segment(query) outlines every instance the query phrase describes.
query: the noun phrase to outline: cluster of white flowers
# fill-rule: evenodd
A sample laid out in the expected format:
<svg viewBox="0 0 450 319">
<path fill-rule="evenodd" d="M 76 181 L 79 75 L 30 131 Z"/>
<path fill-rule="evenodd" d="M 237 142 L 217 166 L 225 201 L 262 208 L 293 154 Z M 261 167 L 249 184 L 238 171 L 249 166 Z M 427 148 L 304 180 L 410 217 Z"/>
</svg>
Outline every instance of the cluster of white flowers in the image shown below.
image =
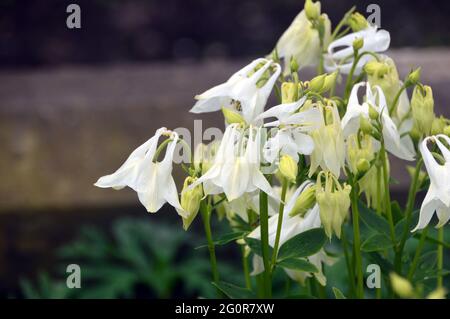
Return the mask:
<svg viewBox="0 0 450 319">
<path fill-rule="evenodd" d="M 155 135 L 134 151 L 126 161 L 115 173 L 100 178 L 95 186 L 119 189 L 128 186 L 137 192 L 140 201 L 150 213 L 157 212 L 166 202 L 176 208 L 187 229 L 204 202 L 211 214 L 211 207 L 223 209 L 233 227 L 233 216 L 237 215 L 254 228 L 245 237 L 263 241 L 263 214 L 258 218 L 261 207 L 258 201 L 262 193 L 269 196 L 266 239 L 271 247 L 275 249 L 297 235 L 314 228 L 323 228 L 328 237 L 340 237 L 343 224 L 348 220 L 352 200 L 357 200 L 362 192 L 366 194 L 367 204 L 389 218 L 390 203 L 384 202 L 389 185 L 385 174 L 389 174 L 389 154 L 403 160 L 412 161 L 422 158 L 429 175 L 430 187 L 420 210 L 420 217 L 415 231 L 426 227 L 436 211 L 439 221 L 438 228 L 450 220 L 450 140 L 448 136 L 448 120 L 434 116 L 431 89 L 420 83 L 419 70 L 411 72 L 404 81 L 400 80 L 394 63 L 387 55 L 379 54 L 389 49 L 390 37 L 388 32 L 368 23 L 360 14 L 350 12 L 343 21 L 353 33 L 331 32 L 331 24 L 326 14 L 321 13 L 320 3 L 307 0 L 304 9 L 280 38 L 270 57 L 256 59 L 235 73 L 224 83 L 216 86 L 195 97 L 197 101 L 190 112 L 197 113 L 222 111 L 225 118 L 226 126 L 223 138 L 207 146 L 201 144 L 196 150 L 183 189 L 179 194 L 172 175 L 172 163 L 175 147 L 181 140 L 176 133 L 163 128 L 157 130 Z M 323 248 L 305 259 L 318 268 L 314 275 L 320 284 L 325 285 L 326 279 L 322 271 L 322 263 L 332 261 Z M 308 81 L 300 80 L 298 73 L 299 68 L 318 66 L 318 76 Z M 302 281 L 314 273 L 285 267 L 286 272 L 293 280 Z M 254 254 L 254 275 L 266 270 L 262 256 Z M 280 104 L 267 108 L 273 88 L 278 92 Z M 343 79 L 346 74 L 345 92 L 341 97 L 334 94 Z M 405 89 L 416 86 L 411 103 Z M 429 149 L 427 143 L 433 141 L 437 148 Z M 164 151 L 165 155 L 160 162 L 159 155 Z M 158 145 L 161 136 L 167 139 Z M 242 237 L 238 243 L 246 244 Z M 257 216 L 252 222 L 251 213 Z"/>
</svg>

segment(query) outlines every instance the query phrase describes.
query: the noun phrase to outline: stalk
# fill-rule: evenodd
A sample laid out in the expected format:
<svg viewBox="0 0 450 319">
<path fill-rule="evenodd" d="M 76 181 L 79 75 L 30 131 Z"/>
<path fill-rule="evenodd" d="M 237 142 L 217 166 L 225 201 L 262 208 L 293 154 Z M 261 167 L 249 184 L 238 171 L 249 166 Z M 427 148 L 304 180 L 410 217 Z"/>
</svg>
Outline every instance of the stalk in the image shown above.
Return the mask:
<svg viewBox="0 0 450 319">
<path fill-rule="evenodd" d="M 274 246 L 271 265 L 272 263 L 272 272 L 274 268 L 276 263 L 276 262 L 278 251 L 280 238 L 282 226 L 284 209 L 284 205 L 288 183 L 288 180 L 285 178 L 283 178 L 282 185 L 281 202 L 280 202 L 278 218 L 277 229 Z"/>
<path fill-rule="evenodd" d="M 248 261 L 248 257 L 246 255 L 245 250 L 245 246 L 242 245 L 241 247 L 242 259 L 242 263 L 244 274 L 246 288 L 251 290 L 252 288 Z"/>
<path fill-rule="evenodd" d="M 205 201 L 207 200 L 202 200 L 200 206 L 200 210 L 204 226 L 205 233 L 207 240 L 208 249 L 210 257 L 211 270 L 212 274 L 213 282 L 218 285 L 219 280 L 219 276 L 215 251 L 215 245 L 213 241 L 210 223 L 211 209 L 210 205 Z"/>
<path fill-rule="evenodd" d="M 443 277 L 442 273 L 443 269 L 443 245 L 438 245 L 437 256 L 437 269 L 438 273 L 437 282 L 437 287 L 439 288 L 443 288 Z M 442 242 L 444 242 L 444 228 L 442 225 L 438 230 L 438 240 Z"/>
<path fill-rule="evenodd" d="M 389 179 L 387 165 L 387 154 L 384 145 L 384 141 L 382 141 L 381 150 L 381 156 L 383 176 L 385 190 L 384 194 L 385 200 L 385 208 L 389 222 L 391 239 L 394 244 L 396 243 L 395 236 L 395 230 L 392 212 L 390 195 L 389 186 Z"/>
<path fill-rule="evenodd" d="M 261 239 L 262 255 L 264 267 L 264 298 L 271 298 L 271 277 L 270 260 L 269 245 L 268 222 L 268 196 L 264 191 L 260 191 L 259 199 L 260 213 L 260 223 Z"/>
<path fill-rule="evenodd" d="M 407 279 L 411 281 L 414 275 L 417 265 L 419 259 L 424 246 L 428 231 L 428 227 L 426 227 L 422 232 L 419 243 L 416 249 L 416 251 L 413 260 L 411 264 L 411 267 L 408 273 L 407 278 Z"/>
<path fill-rule="evenodd" d="M 353 222 L 354 242 L 354 253 L 355 259 L 354 257 L 355 269 L 357 278 L 357 282 L 356 293 L 357 298 L 364 298 L 363 282 L 362 259 L 360 246 L 361 246 L 360 236 L 359 217 L 358 202 L 357 204 L 358 198 L 357 185 L 353 185 L 351 193 L 352 218 Z"/>
<path fill-rule="evenodd" d="M 414 201 L 418 186 L 418 182 L 421 168 L 423 162 L 422 159 L 419 159 L 416 164 L 415 171 L 411 185 L 409 190 L 406 209 L 405 214 L 405 226 L 402 235 L 401 241 L 399 245 L 395 260 L 395 268 L 400 275 L 402 272 L 402 265 L 401 260 L 404 248 L 406 242 L 407 236 L 411 221 L 412 213 L 414 205 Z"/>
</svg>

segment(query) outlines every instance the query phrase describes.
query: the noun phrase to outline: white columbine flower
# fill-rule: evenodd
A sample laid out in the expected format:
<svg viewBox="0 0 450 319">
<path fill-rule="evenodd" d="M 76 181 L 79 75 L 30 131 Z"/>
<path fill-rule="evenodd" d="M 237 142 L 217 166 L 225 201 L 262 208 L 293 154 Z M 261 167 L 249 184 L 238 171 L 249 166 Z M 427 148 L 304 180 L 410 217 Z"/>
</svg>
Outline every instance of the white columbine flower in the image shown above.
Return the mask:
<svg viewBox="0 0 450 319">
<path fill-rule="evenodd" d="M 303 9 L 295 18 L 288 28 L 280 38 L 276 46 L 276 49 L 280 58 L 284 58 L 285 66 L 284 73 L 289 73 L 290 67 L 290 62 L 292 58 L 296 60 L 300 68 L 308 66 L 314 66 L 319 62 L 320 50 L 320 40 L 319 33 L 308 19 Z M 326 14 L 323 14 L 322 17 L 324 21 L 325 30 L 324 35 L 324 43 L 327 44 L 330 37 L 331 24 Z"/>
<path fill-rule="evenodd" d="M 365 29 L 354 33 L 349 34 L 330 43 L 327 54 L 325 54 L 325 68 L 329 73 L 338 70 L 345 75 L 349 73 L 353 63 L 353 56 L 354 52 L 353 47 L 353 42 L 357 39 L 362 39 L 364 43 L 361 49 L 359 49 L 359 53 L 368 52 L 384 52 L 389 48 L 390 42 L 390 35 L 388 31 L 384 30 L 377 30 L 377 26 L 370 26 Z M 359 61 L 355 69 L 355 73 L 356 75 L 360 73 L 364 65 L 373 58 L 369 55 L 363 55 Z"/>
<path fill-rule="evenodd" d="M 374 93 L 370 87 L 370 83 L 362 82 L 355 85 L 352 89 L 347 107 L 346 113 L 342 119 L 342 126 L 345 138 L 352 134 L 356 134 L 360 126 L 360 115 L 368 119 L 369 119 L 369 105 L 373 107 L 381 116 L 382 128 L 382 132 L 386 150 L 399 158 L 410 161 L 414 160 L 415 152 L 412 141 L 409 135 L 401 136 L 399 131 L 393 120 L 391 119 L 385 97 L 383 91 L 379 86 L 375 86 L 375 91 Z M 366 101 L 361 104 L 358 98 L 358 91 L 361 86 L 366 86 Z"/>
<path fill-rule="evenodd" d="M 300 109 L 304 103 L 307 97 L 303 97 L 298 102 L 281 104 L 273 107 L 261 114 L 257 119 L 264 119 L 273 117 L 279 119 L 263 126 L 281 126 L 282 128 L 278 130 L 274 136 L 269 139 L 264 146 L 264 158 L 272 164 L 279 155 L 290 155 L 294 160 L 298 161 L 298 153 L 308 155 L 313 151 L 314 143 L 311 137 L 306 133 L 317 127 L 321 120 L 321 112 L 316 108 L 312 108 L 304 111 Z"/>
<path fill-rule="evenodd" d="M 148 211 L 153 213 L 157 211 L 167 202 L 174 207 L 182 211 L 179 201 L 177 189 L 172 174 L 172 165 L 175 148 L 178 141 L 178 133 L 169 131 L 165 128 L 161 128 L 156 131 L 155 135 L 142 145 L 132 152 L 125 162 L 115 173 L 101 177 L 95 184 L 95 187 L 121 189 L 127 186 L 137 192 L 140 201 Z M 161 135 L 167 135 L 171 140 L 168 144 L 164 158 L 161 162 L 157 162 L 154 158 Z"/>
<path fill-rule="evenodd" d="M 440 138 L 444 139 L 449 146 L 450 144 L 450 138 L 440 133 L 439 135 L 426 137 L 419 146 L 420 151 L 430 179 L 430 186 L 421 207 L 419 221 L 414 231 L 422 229 L 428 225 L 435 211 L 439 220 L 437 227 L 440 227 L 446 224 L 450 218 L 450 149 L 442 143 L 439 139 Z M 440 150 L 445 162 L 443 165 L 437 162 L 428 148 L 427 143 L 430 140 L 434 140 Z"/>
<path fill-rule="evenodd" d="M 224 107 L 240 113 L 248 124 L 255 124 L 255 118 L 264 111 L 265 105 L 275 83 L 281 71 L 280 65 L 269 60 L 261 58 L 255 60 L 231 76 L 227 82 L 214 87 L 195 97 L 198 100 L 190 111 L 194 113 L 200 113 L 217 111 Z M 260 68 L 255 71 L 258 66 Z M 274 67 L 274 71 L 270 70 Z"/>
<path fill-rule="evenodd" d="M 260 170 L 261 158 L 261 128 L 250 126 L 246 131 L 240 131 L 239 126 L 235 124 L 232 124 L 227 127 L 224 135 L 211 168 L 194 183 L 191 187 L 203 182 L 205 194 L 212 194 L 225 193 L 228 201 L 231 201 L 258 189 L 263 191 L 273 198 L 278 199 L 278 197 Z"/>
<path fill-rule="evenodd" d="M 279 246 L 280 247 L 287 241 L 293 237 L 301 233 L 311 229 L 321 227 L 321 222 L 319 212 L 319 207 L 317 204 L 311 209 L 307 211 L 303 218 L 298 214 L 290 217 L 290 213 L 294 207 L 297 199 L 303 191 L 314 184 L 309 181 L 307 181 L 298 187 L 289 199 L 284 209 L 282 225 Z M 322 286 L 326 284 L 326 279 L 322 271 L 322 263 L 324 262 L 328 263 L 329 259 L 323 250 L 323 249 L 316 254 L 306 258 L 307 260 L 316 266 L 319 271 L 313 274 Z M 273 247 L 275 243 L 278 220 L 278 213 L 269 218 L 269 245 Z M 284 269 L 287 274 L 294 280 L 302 282 L 306 277 L 310 277 L 312 274 L 296 270 Z M 260 256 L 254 255 L 253 260 L 253 270 L 252 275 L 256 275 L 260 273 L 264 270 L 263 262 Z M 247 236 L 251 238 L 260 239 L 260 227 L 258 226 Z"/>
</svg>

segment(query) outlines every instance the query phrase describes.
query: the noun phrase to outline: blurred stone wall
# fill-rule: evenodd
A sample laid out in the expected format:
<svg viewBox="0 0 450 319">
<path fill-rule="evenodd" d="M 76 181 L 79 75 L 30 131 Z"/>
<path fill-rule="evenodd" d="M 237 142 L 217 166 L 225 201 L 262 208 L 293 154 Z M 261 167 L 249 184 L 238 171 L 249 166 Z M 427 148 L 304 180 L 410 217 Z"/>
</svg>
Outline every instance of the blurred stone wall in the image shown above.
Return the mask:
<svg viewBox="0 0 450 319">
<path fill-rule="evenodd" d="M 132 65 L 128 64 L 109 67 L 67 67 L 37 71 L 0 71 L 0 139 L 2 147 L 0 154 L 0 211 L 32 211 L 38 209 L 64 209 L 76 207 L 105 207 L 137 203 L 136 195 L 130 190 L 119 191 L 99 189 L 92 185 L 98 177 L 113 172 L 125 160 L 129 153 L 151 136 L 158 127 L 165 126 L 169 128 L 185 127 L 192 131 L 194 119 L 203 119 L 203 129 L 213 126 L 223 128 L 222 115 L 218 113 L 195 115 L 187 112 L 194 103 L 193 96 L 225 80 L 235 71 L 249 61 L 243 60 L 213 60 L 203 63 L 156 63 Z M 397 61 L 402 77 L 413 67 L 422 65 L 422 80 L 433 87 L 436 104 L 436 112 L 450 116 L 448 105 L 450 101 L 450 75 L 448 71 L 450 64 L 450 49 L 401 49 L 388 53 Z M 408 185 L 409 179 L 400 162 L 394 162 L 392 171 L 401 184 L 393 186 L 401 190 Z M 306 80 L 313 74 L 307 70 L 300 75 Z"/>
</svg>

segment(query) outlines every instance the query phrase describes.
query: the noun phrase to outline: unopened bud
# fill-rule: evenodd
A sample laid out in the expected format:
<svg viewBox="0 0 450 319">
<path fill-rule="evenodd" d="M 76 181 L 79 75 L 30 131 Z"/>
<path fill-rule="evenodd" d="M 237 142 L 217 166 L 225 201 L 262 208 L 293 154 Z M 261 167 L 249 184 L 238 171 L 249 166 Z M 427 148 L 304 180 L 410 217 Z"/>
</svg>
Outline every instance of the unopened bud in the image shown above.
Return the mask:
<svg viewBox="0 0 450 319">
<path fill-rule="evenodd" d="M 357 169 L 358 173 L 363 174 L 367 172 L 370 168 L 370 164 L 368 160 L 363 158 L 361 158 L 360 160 L 359 158 L 357 165 Z"/>
<path fill-rule="evenodd" d="M 329 91 L 333 86 L 334 88 L 337 78 L 338 72 L 336 71 L 332 73 L 327 75 L 326 75 L 322 89 L 322 93 L 323 92 Z"/>
<path fill-rule="evenodd" d="M 290 67 L 291 73 L 296 73 L 299 69 L 299 65 L 295 57 L 293 56 L 292 55 L 290 62 Z"/>
<path fill-rule="evenodd" d="M 353 41 L 353 49 L 356 51 L 360 50 L 363 46 L 364 44 L 364 39 L 362 38 L 358 38 Z"/>
<path fill-rule="evenodd" d="M 370 119 L 374 120 L 378 119 L 379 115 L 378 111 L 371 105 L 369 105 L 369 115 Z"/>
<path fill-rule="evenodd" d="M 357 12 L 356 12 L 352 14 L 348 20 L 347 23 L 351 28 L 353 32 L 357 32 L 362 30 L 368 27 L 369 24 L 368 23 L 365 17 L 361 14 Z"/>
<path fill-rule="evenodd" d="M 315 205 L 316 201 L 316 190 L 315 186 L 310 186 L 299 195 L 297 199 L 293 208 L 289 214 L 290 216 L 301 215 L 299 216 L 304 216 L 308 210 L 309 210 Z"/>
<path fill-rule="evenodd" d="M 392 272 L 390 275 L 390 278 L 392 287 L 396 294 L 403 298 L 410 298 L 414 296 L 414 291 L 413 287 L 410 282 L 406 279 L 402 277 L 397 274 Z"/>
<path fill-rule="evenodd" d="M 192 222 L 195 218 L 198 213 L 200 207 L 200 203 L 203 196 L 203 192 L 201 184 L 194 187 L 190 189 L 190 185 L 195 182 L 196 178 L 188 176 L 184 181 L 183 190 L 182 190 L 180 203 L 183 210 L 184 216 L 182 215 L 183 222 L 183 226 L 184 230 L 187 230 Z"/>
<path fill-rule="evenodd" d="M 222 112 L 225 118 L 225 119 L 228 124 L 239 123 L 237 124 L 245 123 L 245 121 L 243 117 L 236 111 L 234 111 L 228 108 L 222 107 Z"/>
<path fill-rule="evenodd" d="M 427 299 L 445 299 L 445 298 L 447 294 L 447 290 L 445 288 L 441 287 L 436 289 L 435 290 L 428 294 Z"/>
<path fill-rule="evenodd" d="M 281 86 L 281 90 L 282 102 L 283 104 L 288 103 L 292 103 L 296 101 L 298 89 L 298 86 L 295 85 L 295 83 L 289 82 L 283 82 Z"/>
<path fill-rule="evenodd" d="M 309 87 L 311 91 L 320 93 L 323 89 L 325 82 L 325 81 L 327 74 L 323 74 L 318 76 L 317 76 L 312 79 L 309 84 Z"/>
<path fill-rule="evenodd" d="M 317 2 L 315 3 L 311 0 L 306 0 L 305 3 L 304 7 L 305 13 L 308 19 L 311 20 L 316 20 L 320 15 L 321 10 L 320 3 L 321 2 Z"/>
<path fill-rule="evenodd" d="M 407 77 L 406 82 L 406 86 L 410 86 L 419 83 L 420 79 L 421 72 L 421 68 L 420 67 L 410 72 Z"/>
<path fill-rule="evenodd" d="M 417 85 L 414 90 L 411 100 L 411 106 L 414 123 L 420 133 L 424 135 L 428 135 L 430 134 L 434 118 L 435 118 L 434 111 L 434 102 L 432 90 L 430 86 L 423 86 Z"/>
<path fill-rule="evenodd" d="M 442 116 L 441 115 L 438 119 L 437 116 L 433 121 L 431 130 L 431 134 L 434 135 L 443 134 L 444 132 L 444 130 L 447 125 L 445 118 Z"/>
<path fill-rule="evenodd" d="M 378 60 L 373 60 L 368 62 L 367 62 L 364 67 L 364 71 L 370 76 L 377 76 L 378 78 L 382 78 L 390 71 L 390 67 L 387 63 L 376 61 Z"/>
<path fill-rule="evenodd" d="M 365 133 L 366 134 L 371 135 L 373 130 L 373 129 L 372 125 L 368 119 L 363 116 L 360 116 L 360 127 L 361 131 Z"/>
<path fill-rule="evenodd" d="M 297 176 L 298 171 L 298 167 L 296 162 L 295 161 L 291 156 L 287 155 L 283 155 L 280 160 L 279 167 L 280 172 L 284 178 L 288 179 L 290 181 L 295 181 Z"/>
</svg>

